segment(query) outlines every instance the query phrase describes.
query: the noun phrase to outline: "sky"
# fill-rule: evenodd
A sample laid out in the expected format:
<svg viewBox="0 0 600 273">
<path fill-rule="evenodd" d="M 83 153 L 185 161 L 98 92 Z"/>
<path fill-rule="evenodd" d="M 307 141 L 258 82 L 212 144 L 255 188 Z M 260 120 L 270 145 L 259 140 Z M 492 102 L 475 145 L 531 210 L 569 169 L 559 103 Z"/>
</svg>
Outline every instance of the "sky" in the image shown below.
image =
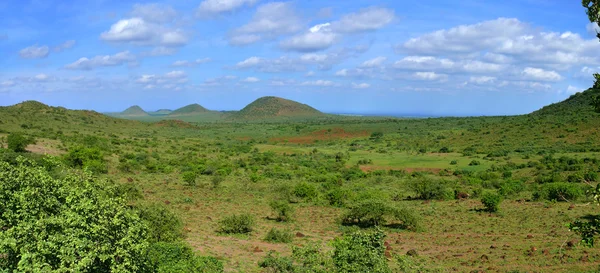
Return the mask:
<svg viewBox="0 0 600 273">
<path fill-rule="evenodd" d="M 600 71 L 600 43 L 595 36 L 598 25 L 590 24 L 579 1 L 551 0 L 465 0 L 457 1 L 435 0 L 426 1 L 380 0 L 279 1 L 257 0 L 168 0 L 159 2 L 94 0 L 2 0 L 0 4 L 0 106 L 6 106 L 29 100 L 36 100 L 54 106 L 105 112 L 121 111 L 132 105 L 138 105 L 146 110 L 175 109 L 195 102 L 214 110 L 238 110 L 261 96 L 277 96 L 302 102 L 329 113 L 452 116 L 525 114 L 589 88 L 593 83 L 592 73 Z"/>
</svg>

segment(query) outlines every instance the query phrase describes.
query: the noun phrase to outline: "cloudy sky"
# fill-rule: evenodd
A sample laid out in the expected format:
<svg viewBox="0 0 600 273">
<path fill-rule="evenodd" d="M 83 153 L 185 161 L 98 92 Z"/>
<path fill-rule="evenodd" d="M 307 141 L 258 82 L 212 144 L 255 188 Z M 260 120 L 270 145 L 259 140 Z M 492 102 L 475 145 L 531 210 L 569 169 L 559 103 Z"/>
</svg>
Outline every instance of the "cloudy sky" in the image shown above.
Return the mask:
<svg viewBox="0 0 600 273">
<path fill-rule="evenodd" d="M 499 115 L 528 113 L 550 103 L 559 101 L 592 85 L 592 73 L 600 71 L 600 43 L 594 35 L 597 26 L 589 24 L 580 1 L 550 0 L 464 0 L 460 1 L 346 0 L 277 2 L 266 0 L 172 0 L 160 2 L 93 0 L 2 0 L 0 4 L 0 105 L 10 105 L 26 100 L 37 100 L 51 105 L 100 111 L 120 111 L 134 103 L 146 109 L 177 108 L 194 102 L 214 110 L 238 110 L 260 96 L 274 95 L 307 103 L 325 112 L 442 115 Z"/>
</svg>

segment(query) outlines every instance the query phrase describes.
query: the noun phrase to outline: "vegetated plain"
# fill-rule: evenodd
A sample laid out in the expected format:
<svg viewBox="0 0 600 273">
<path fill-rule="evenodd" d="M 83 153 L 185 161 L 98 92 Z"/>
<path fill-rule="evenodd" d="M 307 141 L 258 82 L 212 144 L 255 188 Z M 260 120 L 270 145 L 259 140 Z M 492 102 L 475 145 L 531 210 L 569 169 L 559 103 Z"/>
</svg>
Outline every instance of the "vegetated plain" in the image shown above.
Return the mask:
<svg viewBox="0 0 600 273">
<path fill-rule="evenodd" d="M 275 97 L 261 98 L 242 111 L 227 114 L 207 110 L 199 105 L 166 114 L 147 115 L 134 108 L 129 117 L 146 121 L 118 119 L 90 111 L 74 111 L 30 101 L 0 109 L 0 134 L 4 148 L 7 135 L 18 133 L 36 139 L 24 152 L 16 153 L 7 149 L 0 149 L 1 160 L 15 164 L 15 157 L 23 156 L 42 163 L 45 154 L 56 157 L 71 169 L 85 169 L 101 180 L 108 179 L 127 189 L 129 205 L 134 207 L 152 204 L 166 208 L 182 220 L 182 225 L 173 225 L 198 255 L 215 257 L 224 264 L 224 272 L 329 272 L 333 269 L 344 272 L 353 248 L 346 245 L 358 230 L 386 235 L 375 248 L 383 265 L 374 263 L 375 272 L 475 272 L 596 272 L 600 263 L 600 249 L 581 245 L 579 236 L 567 229 L 566 224 L 599 212 L 586 192 L 597 184 L 600 167 L 600 116 L 589 105 L 592 96 L 600 91 L 592 89 L 527 115 L 515 116 L 413 119 L 327 116 L 308 106 Z M 299 271 L 302 264 L 311 271 Z M 215 119 L 204 118 L 207 112 Z"/>
</svg>

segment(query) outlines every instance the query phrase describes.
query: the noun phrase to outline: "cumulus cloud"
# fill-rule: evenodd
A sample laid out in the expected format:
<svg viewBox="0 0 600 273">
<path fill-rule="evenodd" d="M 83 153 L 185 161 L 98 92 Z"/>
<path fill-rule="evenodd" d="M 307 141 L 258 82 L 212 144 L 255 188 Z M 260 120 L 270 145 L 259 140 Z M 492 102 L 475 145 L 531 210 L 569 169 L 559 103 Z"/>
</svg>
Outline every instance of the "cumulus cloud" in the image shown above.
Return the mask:
<svg viewBox="0 0 600 273">
<path fill-rule="evenodd" d="M 260 81 L 261 80 L 255 77 L 248 77 L 244 79 L 243 78 L 242 82 L 249 83 L 255 83 Z"/>
<path fill-rule="evenodd" d="M 10 80 L 5 80 L 0 82 L 0 86 L 3 87 L 7 88 L 10 87 L 14 86 L 17 84 L 14 81 Z"/>
<path fill-rule="evenodd" d="M 178 52 L 177 48 L 161 46 L 158 46 L 149 51 L 142 52 L 141 55 L 146 57 L 149 56 L 154 56 L 152 57 L 161 56 L 168 56 L 176 54 Z"/>
<path fill-rule="evenodd" d="M 182 88 L 182 84 L 186 83 L 188 80 L 187 74 L 183 71 L 171 71 L 162 75 L 150 74 L 145 74 L 140 76 L 135 79 L 135 83 L 142 85 L 144 89 L 154 89 L 161 88 L 159 89 L 179 90 Z"/>
<path fill-rule="evenodd" d="M 155 3 L 151 3 L 147 4 L 135 4 L 131 12 L 130 11 L 131 17 L 143 18 L 142 19 L 148 22 L 161 23 L 165 23 L 172 22 L 178 15 L 175 9 L 168 5 L 161 4 Z"/>
<path fill-rule="evenodd" d="M 237 79 L 237 77 L 232 75 L 225 75 L 227 76 L 223 76 L 215 78 L 206 79 L 201 85 L 202 86 L 218 86 L 229 83 L 236 79 Z"/>
<path fill-rule="evenodd" d="M 187 34 L 182 30 L 172 28 L 151 22 L 147 21 L 139 16 L 127 19 L 123 19 L 112 25 L 110 29 L 100 35 L 101 39 L 108 42 L 129 44 L 145 46 L 162 46 L 173 47 L 185 45 L 188 41 Z"/>
<path fill-rule="evenodd" d="M 41 46 L 34 45 L 27 47 L 20 50 L 19 53 L 20 57 L 26 59 L 33 59 L 46 58 L 49 54 L 50 50 L 48 46 Z"/>
<path fill-rule="evenodd" d="M 344 16 L 338 21 L 331 23 L 331 29 L 336 32 L 347 33 L 352 33 L 373 31 L 381 28 L 391 23 L 395 16 L 394 11 L 389 9 L 377 7 L 369 7 L 361 10 L 355 13 L 352 13 Z"/>
<path fill-rule="evenodd" d="M 102 55 L 96 56 L 91 58 L 83 57 L 72 63 L 65 66 L 66 69 L 77 70 L 90 70 L 101 67 L 117 66 L 125 64 L 133 65 L 137 64 L 137 60 L 135 56 L 128 51 L 123 51 L 125 52 L 120 52 L 113 55 Z"/>
<path fill-rule="evenodd" d="M 569 85 L 565 91 L 565 93 L 569 94 L 573 94 L 584 91 L 582 88 L 574 87 L 576 86 Z"/>
<path fill-rule="evenodd" d="M 204 0 L 200 5 L 197 10 L 197 16 L 202 17 L 209 17 L 214 15 L 233 11 L 241 8 L 244 6 L 253 6 L 259 0 Z"/>
<path fill-rule="evenodd" d="M 352 88 L 357 89 L 366 89 L 370 87 L 370 84 L 366 83 L 362 83 L 356 84 L 358 83 L 352 83 Z"/>
<path fill-rule="evenodd" d="M 302 21 L 295 11 L 292 3 L 286 2 L 271 2 L 258 7 L 256 12 L 250 21 L 246 24 L 234 30 L 229 37 L 229 43 L 233 45 L 245 45 L 257 42 L 266 39 L 272 39 L 281 35 L 295 33 L 302 29 Z"/>
<path fill-rule="evenodd" d="M 360 67 L 365 68 L 375 68 L 380 67 L 384 64 L 387 59 L 387 57 L 380 56 L 366 61 L 361 64 Z"/>
<path fill-rule="evenodd" d="M 273 73 L 284 72 L 289 72 L 300 71 L 305 70 L 305 66 L 293 59 L 288 57 L 281 57 L 274 59 L 268 59 L 256 57 L 250 57 L 243 61 L 237 63 L 234 68 L 239 69 L 254 69 L 261 72 Z"/>
<path fill-rule="evenodd" d="M 448 75 L 444 74 L 440 74 L 433 72 L 415 72 L 412 76 L 413 76 L 413 78 L 417 80 L 432 81 L 444 81 L 448 79 Z"/>
<path fill-rule="evenodd" d="M 487 84 L 495 82 L 497 79 L 496 77 L 484 76 L 471 76 L 469 80 L 470 83 L 481 84 Z"/>
<path fill-rule="evenodd" d="M 523 70 L 522 74 L 525 78 L 530 80 L 549 81 L 558 81 L 562 80 L 562 76 L 555 71 L 548 71 L 543 69 L 537 68 L 527 67 Z"/>
<path fill-rule="evenodd" d="M 312 86 L 325 87 L 329 87 L 336 86 L 337 84 L 331 81 L 327 80 L 316 80 L 314 81 L 306 81 L 301 83 L 302 86 Z"/>
<path fill-rule="evenodd" d="M 76 43 L 76 41 L 74 40 L 69 40 L 59 45 L 54 47 L 53 50 L 56 52 L 61 52 L 68 49 L 72 48 Z"/>
<path fill-rule="evenodd" d="M 281 47 L 286 50 L 302 52 L 311 52 L 325 50 L 341 40 L 345 34 L 374 31 L 387 25 L 393 21 L 394 17 L 394 11 L 389 9 L 374 7 L 369 8 L 363 9 L 356 13 L 353 13 L 343 16 L 340 20 L 329 23 L 318 24 L 308 29 L 308 31 L 298 34 L 280 43 Z"/>
<path fill-rule="evenodd" d="M 200 58 L 202 59 L 197 59 L 193 61 L 183 60 L 179 60 L 174 62 L 171 66 L 176 67 L 192 67 L 201 64 L 207 63 L 211 61 L 211 58 Z"/>
<path fill-rule="evenodd" d="M 599 28 L 598 23 L 594 22 L 595 23 L 588 23 L 586 27 L 587 32 L 591 35 L 595 37 L 600 33 L 600 26 Z"/>
</svg>

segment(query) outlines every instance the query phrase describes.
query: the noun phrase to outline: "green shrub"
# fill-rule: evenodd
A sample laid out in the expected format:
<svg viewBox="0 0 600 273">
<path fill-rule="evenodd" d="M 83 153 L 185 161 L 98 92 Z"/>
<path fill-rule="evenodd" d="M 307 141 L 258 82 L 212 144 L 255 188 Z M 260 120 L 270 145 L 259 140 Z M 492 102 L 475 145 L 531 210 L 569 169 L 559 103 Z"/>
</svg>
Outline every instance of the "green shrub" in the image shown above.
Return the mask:
<svg viewBox="0 0 600 273">
<path fill-rule="evenodd" d="M 220 175 L 216 175 L 211 178 L 211 182 L 213 189 L 217 189 L 221 184 L 224 180 L 224 177 Z"/>
<path fill-rule="evenodd" d="M 409 181 L 409 186 L 417 195 L 418 199 L 429 200 L 446 200 L 454 198 L 453 190 L 448 187 L 448 181 L 441 179 L 435 179 L 430 176 L 422 176 L 414 178 Z"/>
<path fill-rule="evenodd" d="M 269 203 L 269 204 L 272 210 L 275 212 L 276 216 L 276 220 L 282 222 L 286 222 L 292 220 L 292 216 L 294 211 L 293 207 L 288 202 L 280 200 L 275 200 Z"/>
<path fill-rule="evenodd" d="M 94 147 L 92 148 L 88 148 L 79 146 L 72 149 L 64 157 L 65 161 L 72 167 L 80 167 L 85 168 L 94 173 L 108 173 L 108 168 L 104 159 L 102 151 L 98 148 Z"/>
<path fill-rule="evenodd" d="M 523 191 L 525 187 L 523 182 L 519 180 L 508 180 L 503 183 L 500 187 L 498 191 L 503 196 L 509 196 L 517 194 Z"/>
<path fill-rule="evenodd" d="M 252 232 L 254 227 L 255 221 L 253 216 L 248 214 L 241 214 L 237 215 L 232 215 L 223 219 L 219 221 L 219 232 L 229 234 L 243 234 Z"/>
<path fill-rule="evenodd" d="M 317 198 L 318 196 L 318 192 L 316 187 L 312 184 L 306 183 L 307 182 L 303 182 L 298 184 L 293 188 L 292 194 L 296 197 L 307 200 L 313 200 Z"/>
<path fill-rule="evenodd" d="M 450 165 L 457 165 L 458 163 L 458 161 L 456 160 L 452 160 L 450 163 Z"/>
<path fill-rule="evenodd" d="M 124 199 L 114 195 L 114 185 L 107 181 L 94 179 L 89 172 L 68 174 L 60 179 L 52 178 L 45 169 L 20 156 L 16 167 L 0 161 L 0 227 L 0 257 L 1 272 L 149 272 L 145 257 L 148 244 L 146 237 L 147 227 L 134 210 L 129 207 Z"/>
<path fill-rule="evenodd" d="M 477 166 L 481 164 L 480 161 L 476 160 L 472 160 L 469 164 L 469 166 Z"/>
<path fill-rule="evenodd" d="M 497 212 L 499 209 L 499 204 L 500 204 L 502 200 L 501 195 L 495 192 L 487 191 L 489 192 L 484 192 L 481 197 L 481 201 L 485 208 L 485 211 L 492 212 Z"/>
<path fill-rule="evenodd" d="M 262 268 L 268 269 L 267 273 L 268 272 L 277 273 L 293 273 L 298 272 L 297 266 L 294 266 L 293 260 L 289 257 L 284 257 L 274 256 L 275 252 L 273 251 L 269 251 L 263 260 L 257 264 Z"/>
<path fill-rule="evenodd" d="M 182 173 L 182 179 L 185 184 L 189 186 L 194 186 L 196 185 L 197 173 L 192 171 L 187 171 Z"/>
<path fill-rule="evenodd" d="M 36 143 L 34 139 L 30 137 L 26 137 L 26 136 L 20 133 L 10 133 L 7 137 L 7 146 L 9 150 L 19 153 L 26 152 L 26 147 L 31 144 L 32 144 Z"/>
<path fill-rule="evenodd" d="M 593 171 L 589 171 L 591 172 L 587 172 L 584 176 L 585 181 L 590 182 L 594 182 L 598 181 L 598 173 Z"/>
<path fill-rule="evenodd" d="M 395 223 L 396 227 L 412 230 L 416 230 L 420 229 L 419 218 L 411 211 L 390 206 L 385 202 L 378 200 L 365 200 L 351 207 L 347 213 L 342 218 L 342 223 L 345 225 L 357 225 L 363 227 L 368 227 L 386 224 L 386 218 L 395 220 L 400 223 Z"/>
<path fill-rule="evenodd" d="M 375 231 L 369 232 L 358 231 L 334 240 L 333 245 L 334 249 L 333 260 L 337 272 L 360 273 L 366 272 L 377 273 L 389 273 L 391 271 L 384 255 L 385 251 L 384 240 L 386 236 L 382 230 L 376 229 Z"/>
<path fill-rule="evenodd" d="M 138 211 L 141 219 L 146 222 L 149 229 L 148 232 L 148 237 L 150 242 L 174 242 L 183 239 L 183 224 L 179 217 L 169 210 L 165 205 L 159 204 L 152 204 L 150 205 L 143 205 L 138 207 Z"/>
<path fill-rule="evenodd" d="M 336 188 L 327 192 L 326 197 L 329 204 L 329 205 L 337 207 L 344 207 L 349 197 L 350 193 L 349 191 L 340 188 Z"/>
<path fill-rule="evenodd" d="M 292 233 L 288 230 L 280 230 L 275 228 L 271 228 L 267 234 L 264 240 L 268 242 L 277 243 L 287 243 L 291 242 L 293 237 Z"/>
<path fill-rule="evenodd" d="M 583 196 L 584 192 L 582 188 L 579 184 L 566 183 L 562 182 L 555 183 L 544 184 L 538 191 L 534 193 L 534 199 L 539 200 L 539 199 L 548 200 L 562 201 L 569 202 L 574 201 Z"/>
<path fill-rule="evenodd" d="M 151 245 L 148 251 L 148 259 L 155 272 L 162 273 L 213 273 L 224 272 L 223 265 L 220 261 L 212 257 L 203 257 L 195 256 L 191 248 L 183 242 L 173 242 L 169 243 L 163 242 L 159 242 Z"/>
</svg>

